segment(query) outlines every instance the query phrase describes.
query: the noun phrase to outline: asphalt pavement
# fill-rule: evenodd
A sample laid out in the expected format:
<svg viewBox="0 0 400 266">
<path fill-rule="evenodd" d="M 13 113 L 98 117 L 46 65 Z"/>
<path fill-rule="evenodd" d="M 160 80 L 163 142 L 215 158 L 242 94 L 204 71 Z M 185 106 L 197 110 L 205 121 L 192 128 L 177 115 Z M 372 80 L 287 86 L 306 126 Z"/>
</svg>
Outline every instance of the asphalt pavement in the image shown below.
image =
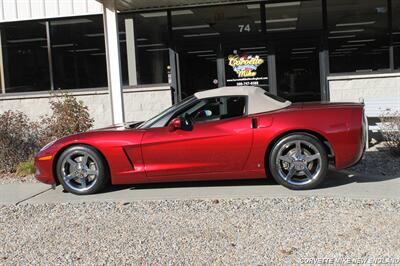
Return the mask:
<svg viewBox="0 0 400 266">
<path fill-rule="evenodd" d="M 330 171 L 325 181 L 320 188 L 312 190 L 302 191 L 293 191 L 275 183 L 273 180 L 249 180 L 198 182 L 165 183 L 121 186 L 112 186 L 102 193 L 94 195 L 84 196 L 79 196 L 64 192 L 60 185 L 54 189 L 47 185 L 38 183 L 16 184 L 12 184 L 0 185 L 0 204 L 52 203 L 81 202 L 103 202 L 101 201 L 126 202 L 141 200 L 192 199 L 229 199 L 263 197 L 282 197 L 305 196 L 334 197 L 365 199 L 400 199 L 400 174 L 396 177 L 386 177 L 362 176 L 354 175 L 345 171 Z"/>
</svg>

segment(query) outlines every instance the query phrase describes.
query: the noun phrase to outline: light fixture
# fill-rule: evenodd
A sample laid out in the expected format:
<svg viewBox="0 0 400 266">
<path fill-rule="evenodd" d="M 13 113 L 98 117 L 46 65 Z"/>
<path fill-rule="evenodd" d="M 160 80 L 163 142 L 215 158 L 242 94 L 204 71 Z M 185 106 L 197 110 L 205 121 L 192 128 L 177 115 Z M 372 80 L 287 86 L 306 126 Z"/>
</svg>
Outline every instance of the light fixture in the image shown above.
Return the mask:
<svg viewBox="0 0 400 266">
<path fill-rule="evenodd" d="M 89 34 L 85 34 L 85 36 L 90 37 L 97 37 L 104 36 L 104 33 L 87 33 Z M 125 34 L 125 32 L 119 32 L 119 34 Z"/>
<path fill-rule="evenodd" d="M 137 38 L 136 41 L 146 41 L 149 39 L 143 38 Z"/>
<path fill-rule="evenodd" d="M 260 4 L 247 4 L 247 8 L 250 9 L 259 9 L 260 8 Z"/>
<path fill-rule="evenodd" d="M 345 33 L 361 32 L 365 31 L 365 29 L 351 29 L 349 30 L 342 30 L 334 31 L 330 31 L 330 34 Z"/>
<path fill-rule="evenodd" d="M 141 16 L 145 18 L 163 17 L 166 17 L 167 16 L 167 12 L 165 11 L 161 12 L 157 12 L 145 13 L 140 13 Z"/>
<path fill-rule="evenodd" d="M 361 44 L 363 43 L 359 44 L 353 44 L 341 45 L 341 47 L 359 47 L 366 46 L 366 44 Z"/>
<path fill-rule="evenodd" d="M 12 43 L 18 43 L 31 42 L 42 41 L 46 41 L 46 38 L 29 38 L 27 39 L 19 39 L 11 40 L 7 40 L 7 42 Z"/>
<path fill-rule="evenodd" d="M 216 54 L 214 53 L 210 54 L 202 54 L 196 55 L 199 57 L 205 57 L 216 56 Z"/>
<path fill-rule="evenodd" d="M 66 25 L 75 24 L 88 23 L 93 22 L 92 20 L 85 18 L 77 18 L 79 19 L 63 20 L 55 20 L 50 22 L 51 26 L 55 26 Z"/>
<path fill-rule="evenodd" d="M 314 53 L 314 51 L 292 51 L 292 54 L 307 54 Z"/>
<path fill-rule="evenodd" d="M 338 39 L 353 38 L 357 36 L 355 35 L 341 35 L 339 36 L 329 36 L 328 39 Z"/>
<path fill-rule="evenodd" d="M 145 18 L 163 17 L 165 17 L 167 16 L 167 12 L 163 11 L 164 12 L 158 12 L 144 13 L 140 13 L 141 16 Z M 173 16 L 182 15 L 189 15 L 193 14 L 193 11 L 189 10 L 174 10 L 176 11 L 171 11 L 171 15 Z"/>
<path fill-rule="evenodd" d="M 336 49 L 334 50 L 336 51 L 340 51 L 338 52 L 347 51 L 352 51 L 360 49 L 358 48 L 338 48 Z"/>
<path fill-rule="evenodd" d="M 89 48 L 85 49 L 80 49 L 72 50 L 68 50 L 68 52 L 84 52 L 93 51 L 97 51 L 101 49 L 98 48 Z"/>
<path fill-rule="evenodd" d="M 85 34 L 85 36 L 90 37 L 97 37 L 104 36 L 104 33 L 88 33 L 90 34 Z"/>
<path fill-rule="evenodd" d="M 292 51 L 299 51 L 310 50 L 314 50 L 317 48 L 315 47 L 306 47 L 302 48 L 293 48 Z"/>
<path fill-rule="evenodd" d="M 294 30 L 297 28 L 295 27 L 284 27 L 282 28 L 268 28 L 267 30 L 268 32 L 281 31 L 287 31 Z"/>
<path fill-rule="evenodd" d="M 289 2 L 275 3 L 265 4 L 266 8 L 271 8 L 282 7 L 295 6 L 299 6 L 301 3 L 301 1 L 297 1 L 295 2 Z"/>
<path fill-rule="evenodd" d="M 165 44 L 161 43 L 156 43 L 152 44 L 141 44 L 136 46 L 140 48 L 143 47 L 153 47 L 162 46 Z"/>
<path fill-rule="evenodd" d="M 71 47 L 75 45 L 76 44 L 69 43 L 71 44 L 55 44 L 50 46 L 53 48 L 58 48 L 67 47 Z"/>
<path fill-rule="evenodd" d="M 214 33 L 207 33 L 195 34 L 191 34 L 183 35 L 183 37 L 187 38 L 192 37 L 196 37 L 211 36 L 220 35 L 220 33 L 216 32 Z"/>
<path fill-rule="evenodd" d="M 266 23 L 275 23 L 290 22 L 294 22 L 298 21 L 298 18 L 296 17 L 292 18 L 288 18 L 278 19 L 270 19 L 266 20 Z"/>
<path fill-rule="evenodd" d="M 363 40 L 349 40 L 348 43 L 356 43 L 369 42 L 373 42 L 377 39 L 365 39 Z"/>
<path fill-rule="evenodd" d="M 294 22 L 298 21 L 298 18 L 296 17 L 292 18 L 288 18 L 276 19 L 270 19 L 266 20 L 266 23 L 272 24 L 273 23 L 281 23 L 290 22 Z M 259 24 L 262 22 L 259 20 L 254 21 L 255 24 Z"/>
<path fill-rule="evenodd" d="M 362 22 L 346 23 L 339 23 L 335 25 L 338 27 L 353 26 L 367 25 L 371 25 L 376 23 L 376 21 L 364 21 L 366 22 Z"/>
<path fill-rule="evenodd" d="M 393 35 L 400 35 L 400 31 L 398 32 L 392 32 Z"/>
<path fill-rule="evenodd" d="M 268 8 L 282 7 L 293 6 L 298 6 L 302 3 L 299 1 L 294 1 L 296 2 L 292 2 L 274 3 L 266 4 L 265 7 Z M 260 4 L 248 4 L 247 7 L 249 9 L 258 9 L 260 8 Z"/>
<path fill-rule="evenodd" d="M 211 26 L 208 24 L 203 24 L 199 25 L 186 26 L 172 27 L 172 30 L 179 30 L 194 29 L 208 28 Z"/>
<path fill-rule="evenodd" d="M 151 51 L 149 52 L 158 51 L 165 51 L 169 49 L 167 48 L 155 48 L 153 49 L 148 49 L 145 51 Z"/>
<path fill-rule="evenodd" d="M 189 51 L 186 53 L 191 54 L 196 54 L 203 53 L 214 52 L 214 50 L 200 50 L 196 51 Z"/>
<path fill-rule="evenodd" d="M 258 47 L 253 47 L 239 48 L 242 50 L 261 50 L 266 49 L 266 46 L 260 46 Z"/>
<path fill-rule="evenodd" d="M 89 55 L 93 56 L 103 56 L 106 54 L 104 53 L 94 53 Z"/>
</svg>

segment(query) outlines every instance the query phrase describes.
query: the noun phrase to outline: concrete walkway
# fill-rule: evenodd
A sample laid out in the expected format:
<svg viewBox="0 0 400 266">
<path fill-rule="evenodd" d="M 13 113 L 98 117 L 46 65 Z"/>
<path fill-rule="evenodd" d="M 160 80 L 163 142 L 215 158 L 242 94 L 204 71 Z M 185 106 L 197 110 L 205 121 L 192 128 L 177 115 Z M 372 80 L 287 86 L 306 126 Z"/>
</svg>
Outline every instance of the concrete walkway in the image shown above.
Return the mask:
<svg viewBox="0 0 400 266">
<path fill-rule="evenodd" d="M 188 199 L 244 198 L 255 197 L 280 197 L 303 196 L 319 196 L 334 197 L 376 199 L 400 199 L 400 175 L 397 177 L 374 177 L 356 176 L 343 172 L 330 171 L 323 186 L 317 189 L 305 191 L 293 191 L 285 188 L 277 184 L 271 180 L 253 180 L 231 181 L 201 182 L 170 183 L 124 186 L 113 186 L 103 193 L 87 196 L 78 196 L 68 193 L 64 193 L 60 185 L 54 190 L 47 185 L 37 183 L 31 184 L 20 184 L 0 185 L 0 204 L 43 203 L 50 203 L 112 201 L 125 202 L 140 200 Z"/>
</svg>

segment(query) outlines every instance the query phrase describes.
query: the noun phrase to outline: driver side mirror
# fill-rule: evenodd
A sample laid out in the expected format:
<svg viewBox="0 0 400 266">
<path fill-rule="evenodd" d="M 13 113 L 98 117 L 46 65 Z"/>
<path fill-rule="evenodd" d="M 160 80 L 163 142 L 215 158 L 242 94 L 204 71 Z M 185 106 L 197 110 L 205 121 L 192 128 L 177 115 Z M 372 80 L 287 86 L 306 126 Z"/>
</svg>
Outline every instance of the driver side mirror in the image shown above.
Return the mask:
<svg viewBox="0 0 400 266">
<path fill-rule="evenodd" d="M 193 124 L 190 115 L 186 114 L 185 113 L 184 117 L 178 117 L 173 119 L 168 125 L 169 131 L 171 132 L 175 131 L 179 129 L 186 131 L 191 131 L 193 128 Z"/>
<path fill-rule="evenodd" d="M 170 132 L 172 132 L 182 128 L 182 122 L 180 117 L 176 117 L 178 118 L 174 118 L 168 125 L 168 128 Z"/>
</svg>

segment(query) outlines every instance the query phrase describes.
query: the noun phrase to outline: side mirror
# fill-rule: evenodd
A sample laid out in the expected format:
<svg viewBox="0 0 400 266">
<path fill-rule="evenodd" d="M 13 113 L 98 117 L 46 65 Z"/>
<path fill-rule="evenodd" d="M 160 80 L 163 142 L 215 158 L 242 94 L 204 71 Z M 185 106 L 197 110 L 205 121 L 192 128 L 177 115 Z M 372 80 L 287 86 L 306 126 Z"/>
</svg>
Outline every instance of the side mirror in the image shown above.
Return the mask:
<svg viewBox="0 0 400 266">
<path fill-rule="evenodd" d="M 180 117 L 178 117 L 174 119 L 169 123 L 168 127 L 170 132 L 175 131 L 182 128 L 182 121 Z"/>
</svg>

